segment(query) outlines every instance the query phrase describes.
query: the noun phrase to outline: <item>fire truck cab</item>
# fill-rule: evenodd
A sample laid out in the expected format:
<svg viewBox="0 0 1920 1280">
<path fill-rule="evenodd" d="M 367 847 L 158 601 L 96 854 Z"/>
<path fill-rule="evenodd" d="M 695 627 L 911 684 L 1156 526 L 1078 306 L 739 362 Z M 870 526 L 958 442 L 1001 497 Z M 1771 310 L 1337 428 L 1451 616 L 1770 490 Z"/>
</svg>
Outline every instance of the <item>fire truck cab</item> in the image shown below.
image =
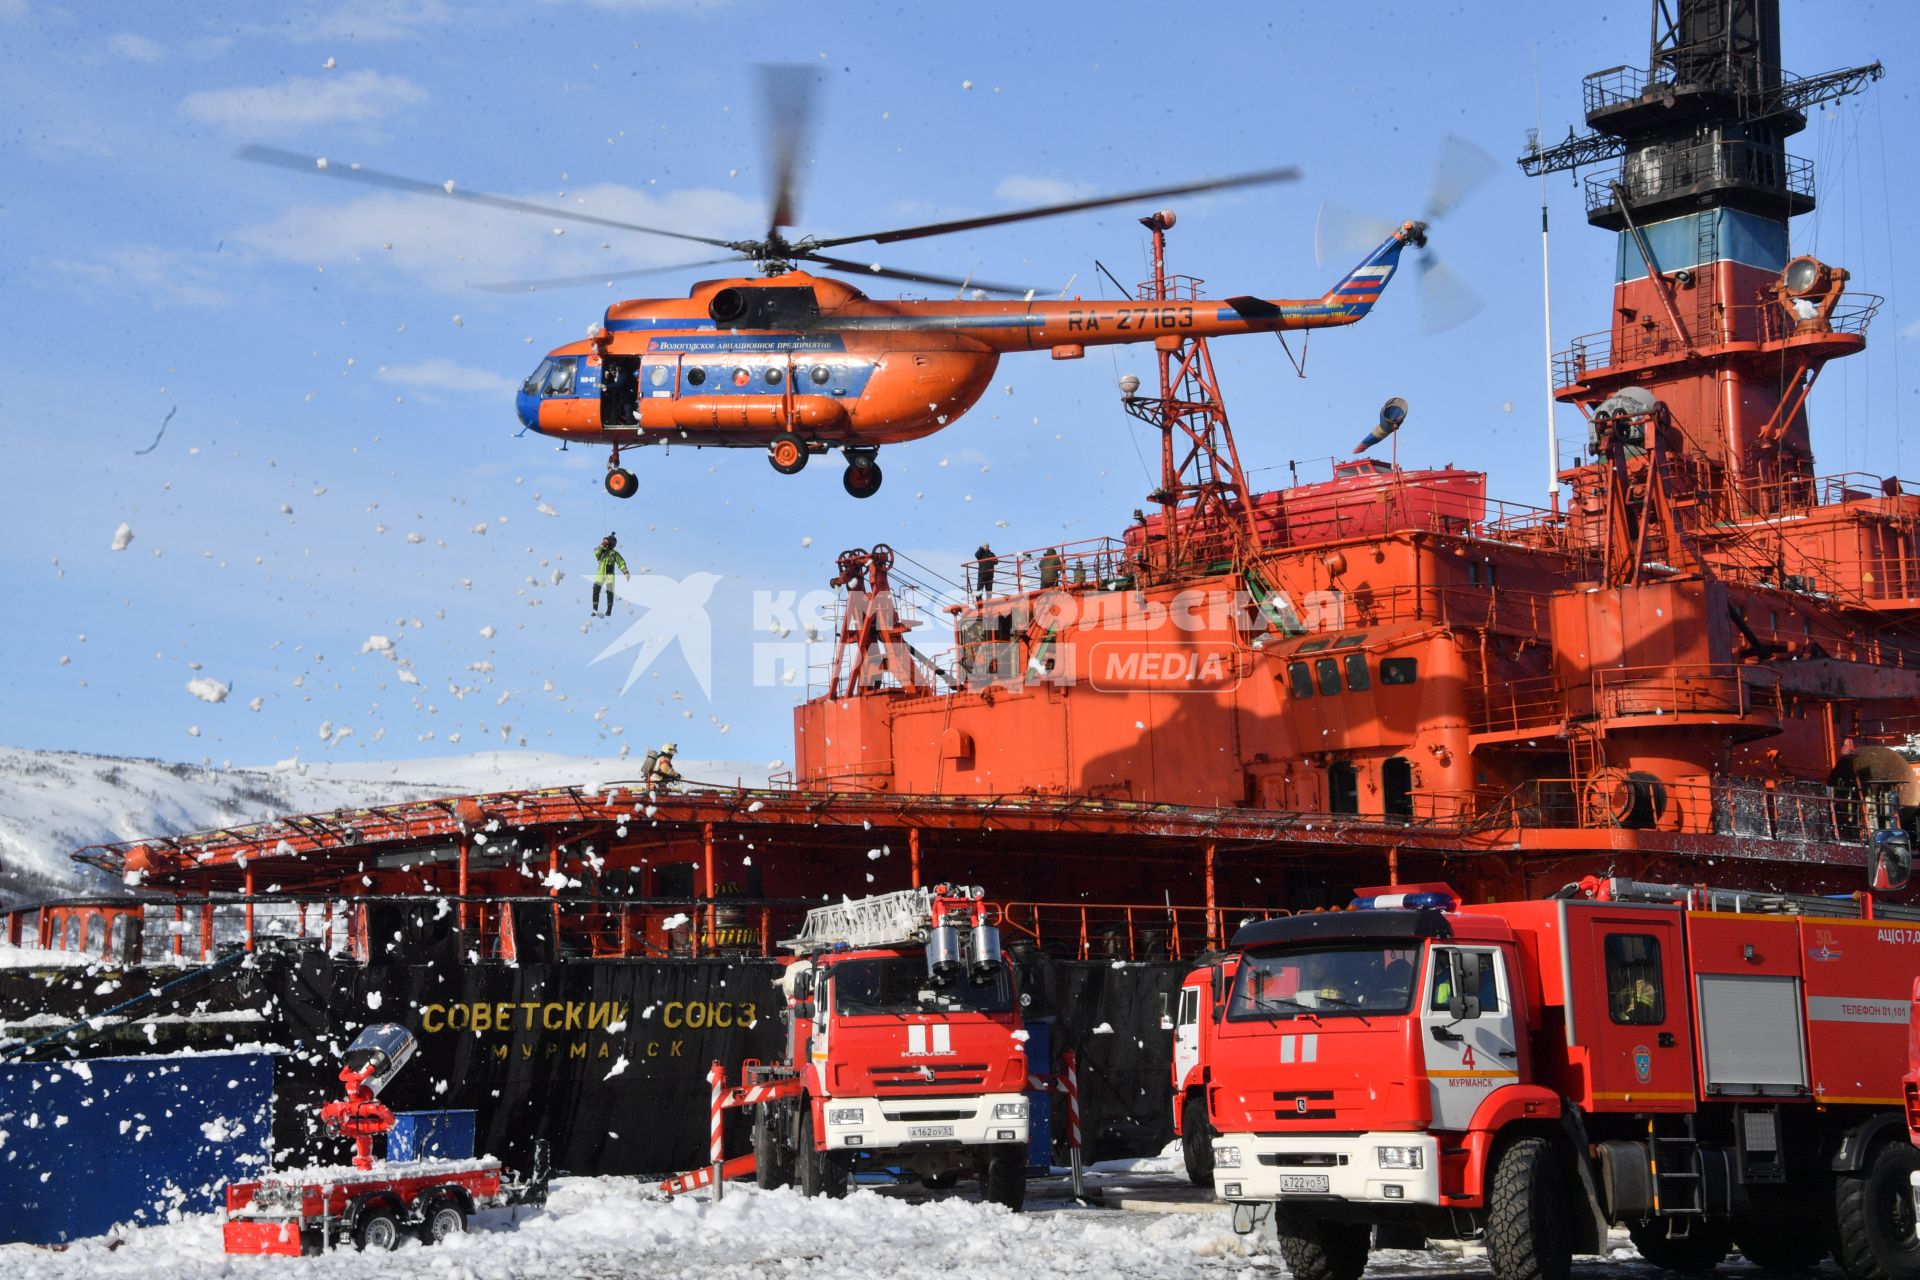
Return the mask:
<svg viewBox="0 0 1920 1280">
<path fill-rule="evenodd" d="M 1017 1210 L 1024 1201 L 1028 1114 L 1025 1034 L 1014 977 L 981 889 L 941 887 L 885 895 L 811 911 L 801 937 L 782 944 L 800 955 L 782 975 L 788 1033 L 787 1062 L 776 1065 L 747 1064 L 746 1084 L 776 1086 L 755 1108 L 755 1176 L 762 1188 L 797 1183 L 804 1195 L 843 1196 L 857 1163 L 883 1163 L 910 1170 L 928 1187 L 943 1188 L 969 1173 L 979 1179 L 985 1199 Z"/>
<path fill-rule="evenodd" d="M 1189 1179 L 1195 1187 L 1211 1188 L 1214 1184 L 1212 1144 L 1216 1134 L 1208 1120 L 1206 1087 L 1210 1079 L 1213 1035 L 1220 1024 L 1239 959 L 1238 952 L 1205 953 L 1187 975 L 1176 996 L 1176 1005 L 1164 1023 L 1174 1032 L 1171 1059 L 1173 1124 Z"/>
<path fill-rule="evenodd" d="M 1704 1273 L 1736 1249 L 1762 1268 L 1800 1271 L 1832 1253 L 1853 1280 L 1903 1280 L 1920 1275 L 1910 1178 L 1920 1161 L 1902 1123 L 1904 1041 L 1911 991 L 1920 967 L 1920 911 L 1857 900 L 1727 891 L 1590 878 L 1542 901 L 1462 905 L 1444 884 L 1361 891 L 1351 910 L 1268 919 L 1242 927 L 1232 944 L 1241 957 L 1211 1047 L 1208 1100 L 1219 1194 L 1234 1205 L 1235 1230 L 1267 1233 L 1299 1280 L 1354 1280 L 1374 1245 L 1404 1247 L 1430 1237 L 1484 1240 L 1496 1280 L 1566 1280 L 1573 1254 L 1602 1252 L 1608 1225 L 1623 1224 L 1649 1262 L 1674 1271 Z"/>
</svg>

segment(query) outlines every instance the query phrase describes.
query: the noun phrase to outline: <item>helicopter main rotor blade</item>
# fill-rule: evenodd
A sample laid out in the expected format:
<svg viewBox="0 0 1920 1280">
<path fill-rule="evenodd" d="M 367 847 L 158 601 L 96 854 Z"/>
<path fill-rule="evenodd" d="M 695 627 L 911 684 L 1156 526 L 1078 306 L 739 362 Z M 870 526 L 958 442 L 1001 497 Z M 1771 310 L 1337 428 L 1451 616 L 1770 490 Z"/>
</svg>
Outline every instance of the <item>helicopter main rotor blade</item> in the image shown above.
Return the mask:
<svg viewBox="0 0 1920 1280">
<path fill-rule="evenodd" d="M 661 236 L 734 250 L 734 242 L 606 218 L 543 204 L 468 190 L 449 183 L 433 183 L 358 166 L 335 166 L 315 157 L 259 145 L 246 145 L 235 154 L 243 160 L 387 189 L 447 198 L 546 217 Z"/>
<path fill-rule="evenodd" d="M 1297 180 L 1301 175 L 1297 168 L 1285 167 L 1224 178 L 1098 197 L 1017 211 L 860 235 L 817 240 L 812 242 L 822 248 L 867 241 L 888 243 L 987 227 L 1181 195 L 1195 194 Z"/>
<path fill-rule="evenodd" d="M 610 283 L 614 281 L 675 272 L 709 266 L 752 261 L 742 255 L 731 257 L 624 270 L 595 274 L 535 280 L 480 283 L 470 283 L 469 287 L 493 292 L 518 293 Z"/>
<path fill-rule="evenodd" d="M 793 174 L 799 153 L 810 136 L 816 73 L 812 67 L 800 64 L 762 64 L 759 68 L 764 119 L 769 123 L 768 152 L 773 185 L 769 193 L 771 202 L 767 240 L 772 242 L 780 228 L 796 225 L 797 203 Z"/>
<path fill-rule="evenodd" d="M 992 283 L 971 278 L 961 278 L 882 267 L 877 264 L 866 264 L 808 251 L 796 253 L 796 257 L 841 271 L 920 283 L 978 290 L 985 292 L 1021 296 L 1035 291 L 1026 287 Z"/>
</svg>

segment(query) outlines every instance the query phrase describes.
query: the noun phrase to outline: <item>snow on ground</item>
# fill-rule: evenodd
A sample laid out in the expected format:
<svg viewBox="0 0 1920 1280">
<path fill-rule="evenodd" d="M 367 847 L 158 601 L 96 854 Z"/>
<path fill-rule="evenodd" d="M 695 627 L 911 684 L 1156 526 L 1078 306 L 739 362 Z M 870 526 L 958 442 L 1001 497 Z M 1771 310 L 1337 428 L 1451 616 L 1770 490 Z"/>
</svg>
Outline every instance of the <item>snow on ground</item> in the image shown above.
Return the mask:
<svg viewBox="0 0 1920 1280">
<path fill-rule="evenodd" d="M 556 1181 L 548 1210 L 490 1211 L 475 1218 L 471 1234 L 429 1248 L 409 1240 L 393 1255 L 359 1255 L 347 1249 L 316 1260 L 230 1258 L 223 1253 L 218 1215 L 192 1215 L 172 1224 L 79 1242 L 60 1253 L 22 1245 L 0 1246 L 0 1272 L 14 1280 L 291 1275 L 399 1280 L 409 1277 L 683 1277 L 712 1280 L 788 1275 L 813 1277 L 992 1278 L 1034 1275 L 1105 1277 L 1122 1273 L 1130 1278 L 1271 1275 L 1278 1265 L 1232 1234 L 1224 1211 L 1164 1215 L 1054 1208 L 1017 1215 L 960 1197 L 921 1204 L 858 1189 L 844 1201 L 804 1200 L 794 1191 L 763 1193 L 746 1184 L 731 1184 L 719 1205 L 695 1196 L 663 1202 L 647 1183 L 600 1177 Z"/>
<path fill-rule="evenodd" d="M 214 768 L 149 760 L 0 747 L 0 898 L 12 902 L 86 890 L 113 890 L 98 874 L 71 861 L 68 855 L 84 845 L 190 832 L 292 814 L 486 791 L 597 783 L 636 776 L 639 761 L 533 752 L 489 752 L 395 762 L 325 763 L 286 762 L 267 768 Z M 681 758 L 677 766 L 687 779 L 726 785 L 765 785 L 766 766 Z"/>
</svg>

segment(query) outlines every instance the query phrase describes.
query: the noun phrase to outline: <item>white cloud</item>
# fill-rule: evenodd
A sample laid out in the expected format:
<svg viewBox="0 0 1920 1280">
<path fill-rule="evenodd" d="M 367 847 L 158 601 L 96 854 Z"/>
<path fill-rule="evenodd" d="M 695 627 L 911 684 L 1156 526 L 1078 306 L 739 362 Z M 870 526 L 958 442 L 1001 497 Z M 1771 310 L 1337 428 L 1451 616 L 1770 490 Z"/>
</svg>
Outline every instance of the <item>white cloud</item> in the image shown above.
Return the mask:
<svg viewBox="0 0 1920 1280">
<path fill-rule="evenodd" d="M 273 223 L 236 232 L 228 240 L 286 261 L 399 273 L 451 292 L 463 292 L 473 285 L 523 278 L 544 278 L 699 260 L 713 255 L 702 246 L 639 234 L 574 224 L 563 237 L 552 233 L 562 222 L 434 197 L 383 194 L 356 198 L 344 204 L 293 208 Z M 724 238 L 758 234 L 764 213 L 757 201 L 736 193 L 694 190 L 655 195 L 615 184 L 568 190 L 565 206 L 597 216 Z M 531 201 L 560 203 L 551 192 L 509 193 Z"/>
<path fill-rule="evenodd" d="M 383 381 L 429 390 L 496 395 L 511 394 L 517 386 L 517 382 L 494 371 L 462 365 L 450 359 L 436 358 L 413 364 L 382 367 L 377 376 Z"/>
<path fill-rule="evenodd" d="M 1904 339 L 1920 339 L 1920 319 L 1900 328 L 1899 335 Z"/>
<path fill-rule="evenodd" d="M 111 55 L 126 60 L 145 63 L 157 63 L 165 58 L 167 51 L 165 46 L 149 37 L 129 32 L 122 32 L 109 37 L 105 47 Z"/>
<path fill-rule="evenodd" d="M 1026 175 L 1009 175 L 1000 180 L 995 189 L 996 197 L 1009 203 L 1042 206 L 1069 202 L 1089 197 L 1097 191 L 1094 186 L 1050 177 Z"/>
<path fill-rule="evenodd" d="M 252 133 L 342 123 L 370 123 L 402 108 L 425 102 L 428 92 L 405 78 L 363 69 L 344 76 L 294 77 L 279 84 L 194 92 L 182 101 L 180 111 L 188 117 L 231 130 Z"/>
<path fill-rule="evenodd" d="M 219 273 L 210 265 L 211 255 L 145 244 L 124 246 L 92 260 L 50 260 L 47 268 L 61 277 L 113 295 L 142 295 L 156 305 L 221 306 L 231 301 Z"/>
</svg>

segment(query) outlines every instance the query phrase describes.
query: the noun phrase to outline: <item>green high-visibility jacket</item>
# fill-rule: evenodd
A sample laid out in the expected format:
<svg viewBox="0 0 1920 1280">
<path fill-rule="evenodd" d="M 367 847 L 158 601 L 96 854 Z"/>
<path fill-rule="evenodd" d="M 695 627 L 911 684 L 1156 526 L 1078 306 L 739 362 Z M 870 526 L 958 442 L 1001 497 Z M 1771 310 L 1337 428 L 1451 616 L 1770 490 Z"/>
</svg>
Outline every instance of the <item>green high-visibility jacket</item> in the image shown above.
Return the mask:
<svg viewBox="0 0 1920 1280">
<path fill-rule="evenodd" d="M 595 582 L 611 582 L 616 572 L 627 573 L 627 566 L 623 556 L 615 548 L 597 547 L 595 553 L 597 567 Z"/>
</svg>

